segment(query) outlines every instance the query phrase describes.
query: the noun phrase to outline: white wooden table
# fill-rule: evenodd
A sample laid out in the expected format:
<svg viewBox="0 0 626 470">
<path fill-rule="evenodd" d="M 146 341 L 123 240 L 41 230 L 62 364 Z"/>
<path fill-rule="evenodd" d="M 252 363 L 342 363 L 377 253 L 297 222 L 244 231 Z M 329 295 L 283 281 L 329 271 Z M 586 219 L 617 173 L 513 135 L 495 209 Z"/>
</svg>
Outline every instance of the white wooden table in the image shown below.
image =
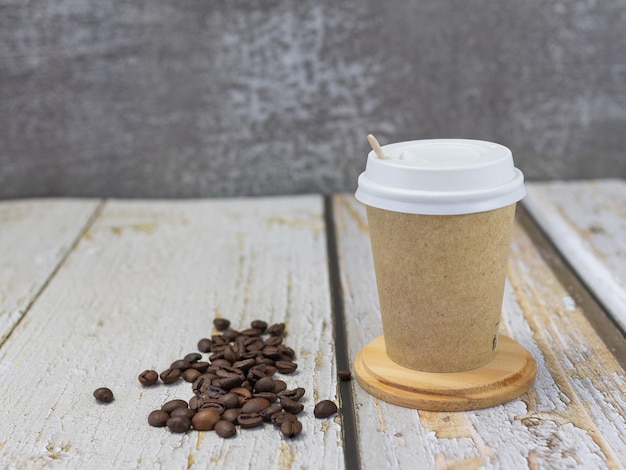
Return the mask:
<svg viewBox="0 0 626 470">
<path fill-rule="evenodd" d="M 349 367 L 357 351 L 382 332 L 364 208 L 349 195 L 177 201 L 38 199 L 0 202 L 0 468 L 227 468 L 361 468 L 370 469 L 393 468 L 622 468 L 626 459 L 626 350 L 623 332 L 626 324 L 626 181 L 532 183 L 516 224 L 503 310 L 502 332 L 514 337 L 536 357 L 539 375 L 531 392 L 508 404 L 471 412 L 441 413 L 410 410 L 382 402 L 365 393 L 356 382 L 337 382 L 337 371 Z M 173 360 L 195 350 L 198 339 L 212 335 L 212 319 L 223 316 L 242 329 L 255 319 L 287 323 L 286 343 L 297 352 L 298 372 L 283 377 L 289 386 L 305 387 L 302 436 L 288 441 L 272 426 L 240 431 L 236 438 L 224 440 L 212 432 L 173 433 L 147 425 L 147 414 L 171 398 L 191 398 L 188 382 L 145 388 L 136 379 L 143 369 L 164 370 Z M 323 421 L 312 417 L 313 405 L 324 398 L 339 403 L 341 414 Z M 99 386 L 109 386 L 116 395 L 112 404 L 97 404 L 91 394 Z M 565 256 L 564 263 L 528 215 L 528 210 Z"/>
</svg>

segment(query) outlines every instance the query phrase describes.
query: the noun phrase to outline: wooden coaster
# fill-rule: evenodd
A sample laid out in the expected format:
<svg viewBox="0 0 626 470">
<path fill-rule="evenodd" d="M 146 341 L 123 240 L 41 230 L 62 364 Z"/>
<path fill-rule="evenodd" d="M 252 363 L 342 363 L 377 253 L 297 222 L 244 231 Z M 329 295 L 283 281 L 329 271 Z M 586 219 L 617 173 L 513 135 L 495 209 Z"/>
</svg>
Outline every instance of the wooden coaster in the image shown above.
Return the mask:
<svg viewBox="0 0 626 470">
<path fill-rule="evenodd" d="M 485 408 L 510 401 L 525 393 L 532 386 L 536 373 L 536 363 L 531 354 L 513 339 L 500 334 L 496 356 L 491 362 L 479 368 L 467 371 L 450 373 L 438 373 L 417 371 L 400 366 L 387 357 L 384 336 L 377 337 L 358 353 L 354 363 L 356 377 L 360 385 L 371 394 L 385 401 L 406 407 L 432 411 L 459 411 Z"/>
</svg>

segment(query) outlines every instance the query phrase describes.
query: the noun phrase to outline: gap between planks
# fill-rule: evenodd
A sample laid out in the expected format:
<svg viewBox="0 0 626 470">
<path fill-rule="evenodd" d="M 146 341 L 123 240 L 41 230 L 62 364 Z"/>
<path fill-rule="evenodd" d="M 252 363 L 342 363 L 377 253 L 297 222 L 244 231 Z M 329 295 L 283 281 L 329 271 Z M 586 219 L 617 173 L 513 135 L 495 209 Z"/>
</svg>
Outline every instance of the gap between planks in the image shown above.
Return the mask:
<svg viewBox="0 0 626 470">
<path fill-rule="evenodd" d="M 77 233 L 65 253 L 59 258 L 58 262 L 24 308 L 24 312 L 6 334 L 0 340 L 0 347 L 2 347 L 5 343 L 24 320 L 33 306 L 72 253 L 88 231 L 93 225 L 103 210 L 106 201 L 101 198 L 98 202 L 92 213 L 82 228 Z"/>
<path fill-rule="evenodd" d="M 544 260 L 561 284 L 565 287 L 577 304 L 581 306 L 585 316 L 603 342 L 622 368 L 626 369 L 626 339 L 620 327 L 609 314 L 606 308 L 602 305 L 602 301 L 595 296 L 563 255 L 549 238 L 541 227 L 522 203 L 517 206 L 517 219 L 526 233 L 535 245 Z"/>
</svg>

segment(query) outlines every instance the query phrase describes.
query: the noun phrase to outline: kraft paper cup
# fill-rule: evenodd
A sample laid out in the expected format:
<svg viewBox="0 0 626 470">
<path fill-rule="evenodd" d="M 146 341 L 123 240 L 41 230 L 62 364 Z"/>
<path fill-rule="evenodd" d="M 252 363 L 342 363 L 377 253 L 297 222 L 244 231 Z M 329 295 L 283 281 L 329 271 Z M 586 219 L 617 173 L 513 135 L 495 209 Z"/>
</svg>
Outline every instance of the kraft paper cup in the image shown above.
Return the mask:
<svg viewBox="0 0 626 470">
<path fill-rule="evenodd" d="M 366 204 L 387 356 L 396 363 L 410 369 L 432 372 L 456 372 L 478 368 L 490 362 L 495 356 L 515 205 L 526 193 L 521 172 L 515 168 L 510 150 L 498 144 L 476 140 L 438 139 L 396 143 L 381 147 L 389 159 L 380 159 L 373 152 L 369 153 L 365 172 L 360 175 L 356 198 Z"/>
</svg>

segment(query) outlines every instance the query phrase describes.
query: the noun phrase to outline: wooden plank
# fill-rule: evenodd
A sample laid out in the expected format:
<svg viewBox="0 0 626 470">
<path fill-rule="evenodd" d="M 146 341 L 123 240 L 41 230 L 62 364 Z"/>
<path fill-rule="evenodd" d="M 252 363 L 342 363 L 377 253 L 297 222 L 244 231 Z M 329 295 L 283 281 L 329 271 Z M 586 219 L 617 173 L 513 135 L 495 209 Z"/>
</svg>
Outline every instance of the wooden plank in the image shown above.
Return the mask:
<svg viewBox="0 0 626 470">
<path fill-rule="evenodd" d="M 502 332 L 514 338 L 533 354 L 538 364 L 537 380 L 531 392 L 512 402 L 483 410 L 454 413 L 417 411 L 388 404 L 369 395 L 353 382 L 364 468 L 528 468 L 546 468 L 561 469 L 586 466 L 590 468 L 622 468 L 621 462 L 626 462 L 626 412 L 624 371 L 606 348 L 568 292 L 557 280 L 542 258 L 538 249 L 520 226 L 516 223 L 503 309 Z M 338 249 L 350 356 L 354 358 L 359 350 L 382 332 L 364 208 L 350 196 L 337 196 L 334 200 L 335 221 L 338 233 Z"/>
<path fill-rule="evenodd" d="M 322 198 L 315 196 L 279 198 L 189 201 L 109 201 L 101 214 L 54 277 L 26 317 L 0 351 L 1 396 L 0 461 L 19 468 L 198 468 L 341 468 L 344 464 L 340 419 L 316 420 L 311 412 L 318 399 L 336 399 L 336 382 Z M 188 383 L 144 389 L 136 379 L 143 369 L 164 370 L 173 360 L 195 350 L 198 339 L 212 334 L 212 319 L 217 316 L 230 318 L 234 327 L 246 328 L 253 319 L 287 323 L 286 343 L 297 351 L 298 372 L 284 377 L 289 387 L 305 387 L 302 436 L 288 441 L 272 426 L 242 431 L 235 439 L 223 440 L 213 432 L 173 434 L 164 429 L 148 427 L 147 413 L 173 398 L 189 399 L 193 394 Z M 108 385 L 117 398 L 108 405 L 97 405 L 92 396 L 93 389 Z"/>
<path fill-rule="evenodd" d="M 35 199 L 3 201 L 0 203 L 0 346 L 2 344 L 34 300 L 85 229 L 100 204 L 99 200 Z"/>
<path fill-rule="evenodd" d="M 605 306 L 622 329 L 626 332 L 626 180 L 590 180 L 583 181 L 532 183 L 528 185 L 529 195 L 525 198 L 524 203 L 531 213 L 578 274 Z"/>
</svg>

